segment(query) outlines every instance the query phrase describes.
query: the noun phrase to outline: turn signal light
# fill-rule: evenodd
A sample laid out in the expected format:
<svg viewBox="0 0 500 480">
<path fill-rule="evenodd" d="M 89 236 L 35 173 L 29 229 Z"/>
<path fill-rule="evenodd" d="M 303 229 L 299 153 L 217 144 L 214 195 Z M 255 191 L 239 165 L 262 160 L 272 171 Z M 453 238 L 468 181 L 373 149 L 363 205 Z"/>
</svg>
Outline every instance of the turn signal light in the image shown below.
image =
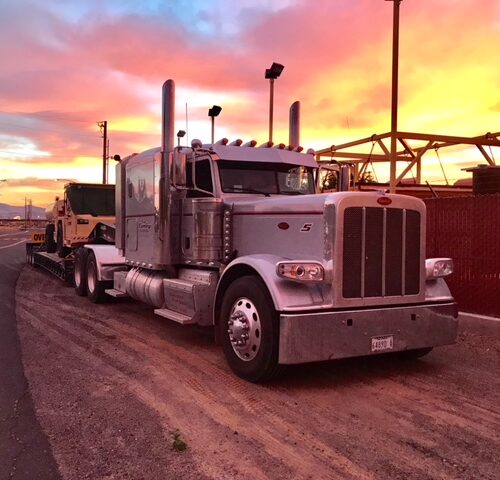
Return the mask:
<svg viewBox="0 0 500 480">
<path fill-rule="evenodd" d="M 323 267 L 320 263 L 312 262 L 279 262 L 277 265 L 277 275 L 283 278 L 303 282 L 320 282 L 324 280 L 325 273 Z"/>
<path fill-rule="evenodd" d="M 430 259 L 426 259 L 426 277 L 427 279 L 444 277 L 450 275 L 453 271 L 453 260 L 449 258 L 432 258 Z"/>
</svg>

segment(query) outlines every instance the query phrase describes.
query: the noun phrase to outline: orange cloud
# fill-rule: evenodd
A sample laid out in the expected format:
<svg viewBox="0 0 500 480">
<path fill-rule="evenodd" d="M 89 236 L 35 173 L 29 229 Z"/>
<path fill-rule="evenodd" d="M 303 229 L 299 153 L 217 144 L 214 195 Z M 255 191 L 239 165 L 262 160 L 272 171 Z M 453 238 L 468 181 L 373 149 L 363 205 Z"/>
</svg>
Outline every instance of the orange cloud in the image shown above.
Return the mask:
<svg viewBox="0 0 500 480">
<path fill-rule="evenodd" d="M 256 138 L 260 143 L 267 138 L 268 85 L 263 70 L 276 60 L 286 66 L 275 87 L 275 139 L 288 141 L 288 108 L 294 100 L 302 101 L 302 144 L 319 148 L 390 130 L 390 107 L 392 3 L 376 0 L 282 0 L 269 7 L 262 1 L 214 1 L 209 11 L 202 2 L 194 2 L 189 19 L 174 10 L 176 3 L 145 4 L 139 9 L 116 2 L 74 2 L 81 12 L 73 13 L 73 5 L 55 6 L 5 0 L 0 7 L 2 26 L 0 33 L 0 103 L 0 178 L 51 177 L 99 178 L 102 141 L 96 123 L 108 119 L 110 153 L 126 154 L 160 144 L 161 83 L 168 77 L 177 80 L 177 128 L 185 128 L 185 106 L 188 102 L 189 136 L 208 140 L 210 129 L 206 110 L 214 103 L 224 107 L 216 122 L 217 136 Z M 480 9 L 474 0 L 430 0 L 426 2 L 401 2 L 399 130 L 471 135 L 498 130 L 500 64 L 495 48 L 500 44 L 500 4 L 494 0 L 483 0 Z M 427 167 L 433 175 L 437 162 Z"/>
</svg>

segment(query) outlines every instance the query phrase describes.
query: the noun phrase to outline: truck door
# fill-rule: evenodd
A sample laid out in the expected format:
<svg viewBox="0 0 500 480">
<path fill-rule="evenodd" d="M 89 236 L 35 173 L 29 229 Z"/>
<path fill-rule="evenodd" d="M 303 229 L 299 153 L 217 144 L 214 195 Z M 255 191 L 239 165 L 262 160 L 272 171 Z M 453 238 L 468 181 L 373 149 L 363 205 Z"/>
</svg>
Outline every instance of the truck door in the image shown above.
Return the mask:
<svg viewBox="0 0 500 480">
<path fill-rule="evenodd" d="M 194 213 L 193 202 L 200 198 L 215 199 L 214 184 L 212 160 L 208 157 L 194 158 L 188 160 L 186 175 L 187 187 L 186 198 L 182 201 L 181 252 L 183 259 L 188 260 L 194 260 L 197 255 L 196 250 L 197 239 L 195 237 L 195 223 L 196 219 Z"/>
</svg>

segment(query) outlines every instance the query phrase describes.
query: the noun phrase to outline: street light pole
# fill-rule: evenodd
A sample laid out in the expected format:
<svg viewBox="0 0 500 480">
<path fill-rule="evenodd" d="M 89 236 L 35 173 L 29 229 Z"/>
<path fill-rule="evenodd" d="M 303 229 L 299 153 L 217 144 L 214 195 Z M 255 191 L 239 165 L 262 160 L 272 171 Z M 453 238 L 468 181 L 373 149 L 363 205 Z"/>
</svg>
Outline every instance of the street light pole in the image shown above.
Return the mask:
<svg viewBox="0 0 500 480">
<path fill-rule="evenodd" d="M 272 143 L 273 131 L 273 116 L 274 94 L 274 80 L 278 78 L 281 74 L 284 68 L 284 66 L 275 62 L 274 61 L 271 67 L 265 71 L 265 78 L 270 80 L 270 87 L 269 120 L 269 142 Z"/>
<path fill-rule="evenodd" d="M 395 193 L 396 189 L 397 157 L 397 143 L 398 121 L 398 69 L 399 47 L 399 18 L 400 4 L 402 0 L 385 0 L 388 1 L 393 1 L 394 5 L 393 14 L 393 28 L 392 63 L 392 83 L 391 106 L 391 140 L 390 163 L 390 182 L 389 189 L 390 193 Z"/>
<path fill-rule="evenodd" d="M 215 128 L 215 117 L 219 115 L 223 108 L 217 105 L 214 105 L 213 107 L 209 109 L 208 114 L 211 118 L 211 138 L 212 144 L 214 144 Z"/>
<path fill-rule="evenodd" d="M 102 183 L 107 185 L 107 162 L 108 152 L 107 125 L 107 121 L 103 121 L 98 123 L 99 128 L 100 128 L 103 135 L 103 179 Z"/>
<path fill-rule="evenodd" d="M 270 77 L 270 94 L 269 99 L 270 97 L 269 112 L 269 142 L 272 142 L 273 134 L 273 115 L 274 93 L 274 79 Z"/>
</svg>

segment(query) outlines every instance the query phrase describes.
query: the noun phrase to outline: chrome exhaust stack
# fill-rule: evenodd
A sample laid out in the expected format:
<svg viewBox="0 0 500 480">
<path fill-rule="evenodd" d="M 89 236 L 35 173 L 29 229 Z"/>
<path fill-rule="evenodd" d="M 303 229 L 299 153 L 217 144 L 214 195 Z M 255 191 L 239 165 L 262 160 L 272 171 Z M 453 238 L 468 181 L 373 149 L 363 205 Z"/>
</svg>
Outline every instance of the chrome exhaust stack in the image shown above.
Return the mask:
<svg viewBox="0 0 500 480">
<path fill-rule="evenodd" d="M 159 189 L 160 193 L 159 216 L 159 239 L 162 244 L 161 253 L 159 263 L 165 266 L 172 265 L 176 260 L 178 256 L 177 248 L 173 245 L 172 238 L 172 231 L 176 230 L 172 222 L 172 194 L 171 183 L 172 183 L 170 166 L 171 160 L 175 146 L 174 141 L 175 96 L 175 84 L 173 80 L 169 79 L 163 84 L 162 91 L 162 130 L 161 134 L 162 138 L 161 149 L 161 168 Z"/>
<path fill-rule="evenodd" d="M 294 146 L 300 146 L 300 101 L 296 101 L 290 106 L 289 117 L 289 145 Z"/>
</svg>

